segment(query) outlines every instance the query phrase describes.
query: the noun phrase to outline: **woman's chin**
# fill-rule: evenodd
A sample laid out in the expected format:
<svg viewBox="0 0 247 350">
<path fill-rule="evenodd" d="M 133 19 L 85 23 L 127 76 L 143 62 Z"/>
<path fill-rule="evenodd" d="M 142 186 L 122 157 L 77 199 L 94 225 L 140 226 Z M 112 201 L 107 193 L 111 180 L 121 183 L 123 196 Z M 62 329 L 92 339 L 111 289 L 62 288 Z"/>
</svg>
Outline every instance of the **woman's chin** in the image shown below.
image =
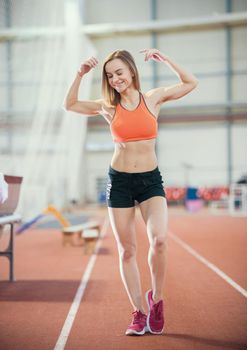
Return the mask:
<svg viewBox="0 0 247 350">
<path fill-rule="evenodd" d="M 126 88 L 124 87 L 115 87 L 114 89 L 119 93 L 123 92 Z"/>
</svg>

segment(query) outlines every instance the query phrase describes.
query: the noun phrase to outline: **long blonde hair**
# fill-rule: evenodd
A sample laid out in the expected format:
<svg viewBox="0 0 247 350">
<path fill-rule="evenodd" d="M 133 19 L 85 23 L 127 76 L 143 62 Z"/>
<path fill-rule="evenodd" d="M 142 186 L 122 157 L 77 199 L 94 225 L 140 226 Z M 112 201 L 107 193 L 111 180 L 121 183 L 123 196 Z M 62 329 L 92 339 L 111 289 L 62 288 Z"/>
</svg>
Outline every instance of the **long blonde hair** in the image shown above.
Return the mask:
<svg viewBox="0 0 247 350">
<path fill-rule="evenodd" d="M 114 59 L 120 59 L 125 63 L 126 63 L 129 68 L 133 78 L 134 87 L 139 91 L 140 89 L 140 85 L 139 74 L 133 57 L 128 51 L 124 50 L 117 50 L 110 54 L 105 60 L 103 65 L 102 76 L 102 94 L 105 100 L 109 106 L 116 106 L 120 101 L 120 94 L 114 89 L 110 86 L 107 75 L 106 74 L 105 68 L 106 64 Z"/>
</svg>

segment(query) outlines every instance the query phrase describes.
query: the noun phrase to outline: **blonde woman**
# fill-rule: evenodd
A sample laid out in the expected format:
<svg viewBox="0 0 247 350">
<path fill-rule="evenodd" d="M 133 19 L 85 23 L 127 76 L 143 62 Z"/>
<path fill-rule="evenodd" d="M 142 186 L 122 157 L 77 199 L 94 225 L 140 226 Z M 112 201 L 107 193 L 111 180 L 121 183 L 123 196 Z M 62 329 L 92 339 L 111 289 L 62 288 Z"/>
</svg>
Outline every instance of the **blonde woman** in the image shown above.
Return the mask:
<svg viewBox="0 0 247 350">
<path fill-rule="evenodd" d="M 152 60 L 167 64 L 178 77 L 180 81 L 174 85 L 166 87 L 158 87 L 144 93 L 141 91 L 138 71 L 132 55 L 127 50 L 118 50 L 110 54 L 106 59 L 103 65 L 102 78 L 102 99 L 78 101 L 78 89 L 85 74 L 98 65 L 98 61 L 94 56 L 82 63 L 74 81 L 66 97 L 65 104 L 65 109 L 89 116 L 94 116 L 101 114 L 109 124 L 115 147 L 108 173 L 108 181 L 106 191 L 107 204 L 110 221 L 118 247 L 121 277 L 133 309 L 133 318 L 126 331 L 125 335 L 142 335 L 147 331 L 153 334 L 161 334 L 164 330 L 164 307 L 163 303 L 167 230 L 168 214 L 162 176 L 159 170 L 155 149 L 158 126 L 158 117 L 161 106 L 167 101 L 181 98 L 193 90 L 198 84 L 196 77 L 188 72 L 170 58 L 156 49 L 147 49 L 140 51 L 144 56 L 145 61 Z M 138 203 L 146 227 L 150 245 L 148 260 L 151 276 L 151 289 L 146 292 L 146 299 L 148 310 L 146 314 L 143 302 L 140 275 L 136 259 L 135 214 L 135 207 Z"/>
</svg>

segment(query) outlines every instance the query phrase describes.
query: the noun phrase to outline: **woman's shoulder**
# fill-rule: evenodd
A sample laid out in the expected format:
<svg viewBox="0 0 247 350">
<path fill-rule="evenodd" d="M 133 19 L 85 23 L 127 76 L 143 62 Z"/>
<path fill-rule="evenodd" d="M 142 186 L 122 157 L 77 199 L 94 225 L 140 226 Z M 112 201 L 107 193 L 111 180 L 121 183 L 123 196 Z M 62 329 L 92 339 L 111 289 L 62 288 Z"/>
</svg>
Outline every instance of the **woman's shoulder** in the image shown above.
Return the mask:
<svg viewBox="0 0 247 350">
<path fill-rule="evenodd" d="M 156 95 L 154 94 L 153 90 L 150 90 L 147 92 L 141 93 L 144 100 L 146 106 L 151 113 L 158 118 L 158 116 L 160 109 L 160 105 L 158 104 L 158 100 Z"/>
<path fill-rule="evenodd" d="M 163 94 L 164 94 L 165 88 L 161 87 L 162 88 L 154 88 L 150 90 L 143 94 L 146 102 L 155 107 L 159 107 L 159 109 L 164 102 L 162 98 Z"/>
<path fill-rule="evenodd" d="M 116 110 L 116 106 L 109 104 L 106 100 L 102 99 L 98 100 L 98 102 L 101 106 L 101 113 L 104 118 L 110 123 L 114 116 Z"/>
<path fill-rule="evenodd" d="M 158 102 L 158 98 L 155 90 L 157 89 L 153 89 L 151 90 L 150 90 L 146 92 L 141 93 L 143 97 L 145 102 L 151 105 L 155 106 L 157 103 Z"/>
<path fill-rule="evenodd" d="M 112 105 L 109 104 L 106 100 L 102 99 L 98 99 L 94 101 L 95 103 L 96 101 L 99 106 L 99 109 L 109 111 L 109 112 L 116 109 L 116 106 Z"/>
<path fill-rule="evenodd" d="M 144 98 L 151 101 L 156 99 L 157 97 L 158 89 L 156 88 L 152 89 L 147 91 L 148 92 L 143 92 L 142 94 Z"/>
<path fill-rule="evenodd" d="M 113 105 L 109 103 L 105 100 L 102 99 L 102 107 L 107 111 L 110 113 L 113 112 L 115 112 L 117 106 Z"/>
</svg>

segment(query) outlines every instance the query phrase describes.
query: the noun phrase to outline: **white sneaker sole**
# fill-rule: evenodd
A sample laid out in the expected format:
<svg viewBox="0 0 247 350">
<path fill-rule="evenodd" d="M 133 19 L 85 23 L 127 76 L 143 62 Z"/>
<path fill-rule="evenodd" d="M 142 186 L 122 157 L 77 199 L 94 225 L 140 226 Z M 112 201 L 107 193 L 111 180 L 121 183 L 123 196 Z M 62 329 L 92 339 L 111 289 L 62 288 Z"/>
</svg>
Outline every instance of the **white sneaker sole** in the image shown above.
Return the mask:
<svg viewBox="0 0 247 350">
<path fill-rule="evenodd" d="M 148 295 L 150 291 L 151 290 L 148 290 L 145 295 L 148 308 L 147 321 L 147 325 L 148 331 L 152 334 L 160 335 L 163 334 L 164 328 L 159 332 L 152 331 L 150 327 L 150 321 L 149 323 L 150 317 L 150 307 L 148 299 Z"/>
<path fill-rule="evenodd" d="M 127 330 L 125 333 L 125 335 L 130 335 L 128 336 L 134 335 L 138 335 L 140 336 L 145 334 L 148 330 L 147 326 L 145 326 L 143 330 L 140 332 L 138 332 L 134 330 Z"/>
</svg>

